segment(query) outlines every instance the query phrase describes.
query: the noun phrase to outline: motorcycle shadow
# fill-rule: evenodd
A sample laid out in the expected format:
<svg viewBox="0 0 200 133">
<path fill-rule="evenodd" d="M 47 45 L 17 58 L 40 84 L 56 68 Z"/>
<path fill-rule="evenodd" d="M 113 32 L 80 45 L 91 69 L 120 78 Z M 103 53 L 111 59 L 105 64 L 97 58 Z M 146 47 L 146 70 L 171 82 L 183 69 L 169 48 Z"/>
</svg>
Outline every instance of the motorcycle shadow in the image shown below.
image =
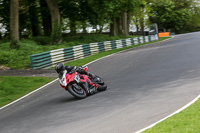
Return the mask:
<svg viewBox="0 0 200 133">
<path fill-rule="evenodd" d="M 83 100 L 89 99 L 95 96 L 96 95 L 98 95 L 104 92 L 105 91 L 98 91 L 92 94 L 90 94 L 85 98 L 81 99 L 74 97 L 70 95 L 66 95 L 66 94 L 62 96 L 58 97 L 51 101 L 51 103 L 58 104 L 64 104 L 69 103 L 76 102 L 80 101 L 79 102 Z"/>
<path fill-rule="evenodd" d="M 57 101 L 57 103 L 68 103 L 75 102 L 80 100 L 82 99 L 78 99 L 74 97 L 67 97 L 63 98 L 59 98 Z"/>
<path fill-rule="evenodd" d="M 61 97 L 56 100 L 57 105 L 59 103 L 68 103 L 80 101 L 86 99 L 90 98 L 96 95 L 99 95 L 97 94 L 102 92 L 97 92 L 92 94 L 91 94 L 86 97 L 87 98 L 81 99 L 71 96 L 62 97 L 61 99 Z M 54 102 L 55 102 L 55 101 L 54 100 Z"/>
</svg>

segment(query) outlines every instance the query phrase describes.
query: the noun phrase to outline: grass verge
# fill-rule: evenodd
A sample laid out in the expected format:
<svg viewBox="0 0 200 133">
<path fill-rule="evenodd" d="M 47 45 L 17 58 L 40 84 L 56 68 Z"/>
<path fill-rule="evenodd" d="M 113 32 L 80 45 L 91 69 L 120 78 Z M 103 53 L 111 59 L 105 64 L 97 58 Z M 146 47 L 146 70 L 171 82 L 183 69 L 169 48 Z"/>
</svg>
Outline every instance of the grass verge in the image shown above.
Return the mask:
<svg viewBox="0 0 200 133">
<path fill-rule="evenodd" d="M 1 107 L 15 100 L 32 91 L 53 80 L 55 78 L 37 77 L 18 77 L 4 76 L 0 76 L 0 107 Z"/>
<path fill-rule="evenodd" d="M 189 107 L 177 114 L 169 118 L 153 127 L 143 132 L 144 133 L 199 133 L 200 131 L 199 127 L 200 119 L 200 110 L 199 112 L 200 104 L 200 100 L 198 100 L 193 104 L 189 106 Z"/>
</svg>

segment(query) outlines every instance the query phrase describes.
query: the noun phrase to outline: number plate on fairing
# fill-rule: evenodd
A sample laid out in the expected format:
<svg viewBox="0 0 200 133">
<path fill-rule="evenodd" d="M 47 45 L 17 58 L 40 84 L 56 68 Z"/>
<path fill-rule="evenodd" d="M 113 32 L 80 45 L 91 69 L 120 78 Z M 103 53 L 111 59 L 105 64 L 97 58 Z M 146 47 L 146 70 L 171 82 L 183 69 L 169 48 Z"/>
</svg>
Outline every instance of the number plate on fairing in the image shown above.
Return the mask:
<svg viewBox="0 0 200 133">
<path fill-rule="evenodd" d="M 61 85 L 66 86 L 67 86 L 66 76 L 67 72 L 65 69 L 63 72 L 59 74 L 59 81 Z"/>
</svg>

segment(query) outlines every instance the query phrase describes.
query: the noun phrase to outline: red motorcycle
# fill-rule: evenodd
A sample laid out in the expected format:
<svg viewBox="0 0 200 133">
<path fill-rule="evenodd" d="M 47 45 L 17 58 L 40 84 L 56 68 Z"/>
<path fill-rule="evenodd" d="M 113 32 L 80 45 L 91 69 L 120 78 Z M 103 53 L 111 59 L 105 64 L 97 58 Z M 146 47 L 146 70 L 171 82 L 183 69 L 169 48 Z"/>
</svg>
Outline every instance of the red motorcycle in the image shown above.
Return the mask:
<svg viewBox="0 0 200 133">
<path fill-rule="evenodd" d="M 78 73 L 76 70 L 74 70 L 69 73 L 65 70 L 63 72 L 59 74 L 59 80 L 61 87 L 68 91 L 71 94 L 75 97 L 81 99 L 82 99 L 88 96 L 89 95 L 94 93 L 98 91 L 105 91 L 107 88 L 107 86 L 103 80 L 103 79 L 98 76 L 90 77 L 90 76 Z M 88 67 L 82 67 L 81 65 L 80 69 L 83 69 L 88 72 Z"/>
</svg>

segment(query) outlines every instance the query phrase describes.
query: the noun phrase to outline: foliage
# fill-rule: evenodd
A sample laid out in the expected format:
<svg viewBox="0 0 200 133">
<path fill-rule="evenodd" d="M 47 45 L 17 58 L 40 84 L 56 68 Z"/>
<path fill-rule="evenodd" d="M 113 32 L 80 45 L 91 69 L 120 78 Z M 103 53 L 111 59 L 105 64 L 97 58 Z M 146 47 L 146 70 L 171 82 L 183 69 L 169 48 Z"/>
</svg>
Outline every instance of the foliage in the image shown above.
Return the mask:
<svg viewBox="0 0 200 133">
<path fill-rule="evenodd" d="M 192 3 L 190 8 L 193 9 L 191 11 L 192 15 L 191 19 L 188 21 L 188 23 L 184 28 L 182 32 L 190 32 L 199 31 L 200 29 L 200 22 L 199 24 L 200 20 L 200 8 L 198 3 L 192 2 L 194 3 Z"/>
<path fill-rule="evenodd" d="M 7 0 L 0 0 L 0 23 L 2 23 L 5 28 L 9 31 L 9 15 L 7 14 L 10 14 L 10 2 Z"/>
<path fill-rule="evenodd" d="M 192 1 L 190 0 L 184 0 L 180 2 L 181 1 L 173 0 L 155 0 L 150 4 L 151 6 L 151 12 L 152 16 L 150 16 L 150 21 L 154 23 L 158 23 L 160 29 L 170 29 L 173 31 L 179 32 L 183 32 L 184 28 L 184 27 L 188 25 L 190 20 L 192 19 L 192 14 L 193 16 L 191 5 Z M 195 3 L 194 0 L 193 3 Z"/>
<path fill-rule="evenodd" d="M 30 55 L 34 53 L 34 51 L 42 51 L 36 44 L 36 43 L 32 41 L 28 41 L 24 40 L 24 41 L 19 42 L 19 48 L 18 50 L 14 49 L 10 49 L 9 46 L 9 42 L 1 44 L 2 47 L 0 49 L 0 65 L 4 65 L 15 69 L 18 68 L 18 69 L 27 68 L 30 66 L 30 60 L 28 55 Z"/>
<path fill-rule="evenodd" d="M 139 2 L 141 3 L 140 4 L 139 7 L 135 10 L 133 12 L 133 16 L 132 18 L 133 22 L 136 26 L 136 30 L 139 31 L 144 31 L 145 25 L 148 25 L 149 21 L 147 18 L 147 13 L 150 17 L 151 16 L 150 11 L 150 7 L 148 3 L 144 0 L 143 0 Z"/>
<path fill-rule="evenodd" d="M 49 45 L 51 41 L 51 38 L 47 36 L 36 36 L 38 37 L 33 37 L 32 40 L 36 42 L 38 43 L 36 44 L 43 45 Z"/>
</svg>

